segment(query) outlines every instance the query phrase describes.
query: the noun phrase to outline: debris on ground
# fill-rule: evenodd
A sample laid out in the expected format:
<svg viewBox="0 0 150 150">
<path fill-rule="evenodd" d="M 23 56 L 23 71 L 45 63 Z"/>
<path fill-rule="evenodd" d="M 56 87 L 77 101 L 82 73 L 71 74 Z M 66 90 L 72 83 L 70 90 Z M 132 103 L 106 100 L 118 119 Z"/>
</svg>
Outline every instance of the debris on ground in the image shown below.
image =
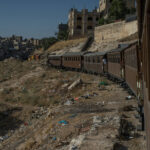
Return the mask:
<svg viewBox="0 0 150 150">
<path fill-rule="evenodd" d="M 107 84 L 109 83 L 105 81 L 101 81 L 98 85 L 98 87 L 105 86 L 109 85 Z"/>
<path fill-rule="evenodd" d="M 132 98 L 132 96 L 130 95 L 126 97 L 126 100 L 131 100 Z"/>
<path fill-rule="evenodd" d="M 139 119 L 137 110 L 137 101 L 133 95 L 131 102 L 125 100 L 129 93 L 116 84 L 109 81 L 104 77 L 96 76 L 88 74 L 84 74 L 79 72 L 65 71 L 58 71 L 57 69 L 49 68 L 42 68 L 39 64 L 32 62 L 13 62 L 13 60 L 4 64 L 0 64 L 0 68 L 4 68 L 0 72 L 0 81 L 2 81 L 0 85 L 0 149 L 4 150 L 11 149 L 21 150 L 19 149 L 34 150 L 50 149 L 55 150 L 84 150 L 88 149 L 99 150 L 99 149 L 106 150 L 118 149 L 139 150 L 146 150 L 145 132 L 141 131 L 141 123 Z M 76 79 L 82 79 L 82 84 L 78 84 L 70 90 L 67 88 L 78 80 Z M 99 89 L 97 83 L 102 83 Z M 109 83 L 107 86 L 102 81 Z M 106 90 L 99 90 L 103 88 Z M 6 72 L 5 68 L 8 68 Z"/>
<path fill-rule="evenodd" d="M 71 84 L 68 88 L 68 90 L 71 90 L 83 82 L 82 81 L 80 78 L 78 79 Z"/>
<path fill-rule="evenodd" d="M 68 124 L 68 122 L 64 120 L 62 120 L 58 122 L 59 124 L 66 125 Z"/>
</svg>

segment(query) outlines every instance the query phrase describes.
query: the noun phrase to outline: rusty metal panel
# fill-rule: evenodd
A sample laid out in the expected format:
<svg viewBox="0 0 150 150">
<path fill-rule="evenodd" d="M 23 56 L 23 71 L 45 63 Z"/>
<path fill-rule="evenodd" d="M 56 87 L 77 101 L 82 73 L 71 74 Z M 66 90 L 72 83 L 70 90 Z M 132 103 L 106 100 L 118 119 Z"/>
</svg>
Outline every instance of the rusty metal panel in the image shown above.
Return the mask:
<svg viewBox="0 0 150 150">
<path fill-rule="evenodd" d="M 137 80 L 138 76 L 137 69 L 127 66 L 125 68 L 125 79 L 127 83 L 134 93 L 136 96 L 137 94 Z"/>
<path fill-rule="evenodd" d="M 84 70 L 88 72 L 100 74 L 103 73 L 103 67 L 102 56 L 85 56 L 84 59 Z M 86 61 L 89 60 L 91 61 Z"/>
<path fill-rule="evenodd" d="M 58 57 L 54 56 L 50 56 L 48 59 L 48 63 L 52 65 L 53 66 L 57 67 L 61 67 L 62 59 L 61 61 L 61 56 L 56 56 Z"/>
<path fill-rule="evenodd" d="M 124 51 L 124 55 L 125 69 L 125 79 L 127 83 L 137 97 L 137 89 L 138 73 L 138 67 L 137 52 L 137 48 L 136 44 L 135 44 L 131 46 Z"/>
<path fill-rule="evenodd" d="M 146 84 L 144 81 L 144 109 L 145 123 L 146 132 L 147 138 L 146 136 L 147 142 L 147 149 L 149 150 L 150 148 L 150 102 L 148 96 L 148 89 L 146 88 Z"/>
<path fill-rule="evenodd" d="M 102 74 L 103 72 L 103 62 L 102 58 L 103 60 L 103 55 L 101 54 L 95 53 L 91 55 L 90 54 L 86 56 L 84 56 L 84 70 L 88 72 L 93 73 Z"/>
<path fill-rule="evenodd" d="M 147 149 L 149 150 L 150 148 L 150 113 L 150 79 L 150 1 L 148 0 L 139 0 L 137 1 L 138 9 L 138 13 L 139 35 L 139 40 L 142 46 L 142 58 L 143 56 L 142 63 L 142 69 L 144 76 L 143 74 L 144 99 L 144 111 L 145 121 L 147 140 Z"/>
<path fill-rule="evenodd" d="M 96 73 L 101 74 L 99 73 L 103 73 L 103 68 L 101 67 L 103 67 L 102 63 L 92 63 L 84 62 L 84 70 L 88 72 Z"/>
<path fill-rule="evenodd" d="M 108 73 L 109 73 L 115 76 L 116 77 L 121 78 L 121 64 L 117 63 L 108 62 Z"/>
<path fill-rule="evenodd" d="M 81 61 L 81 57 L 80 56 L 76 57 L 78 56 L 69 56 L 71 57 L 68 56 L 66 61 L 65 57 L 63 57 L 62 64 L 63 67 L 75 69 L 81 69 L 82 68 Z M 74 59 L 75 58 L 77 59 Z"/>
</svg>

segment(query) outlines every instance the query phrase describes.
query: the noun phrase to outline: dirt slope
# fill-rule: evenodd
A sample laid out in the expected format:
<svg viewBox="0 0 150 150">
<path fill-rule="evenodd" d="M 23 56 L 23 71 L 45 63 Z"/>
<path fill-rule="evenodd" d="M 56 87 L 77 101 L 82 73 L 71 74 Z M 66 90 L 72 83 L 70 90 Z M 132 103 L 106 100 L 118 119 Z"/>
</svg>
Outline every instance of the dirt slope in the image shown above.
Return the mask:
<svg viewBox="0 0 150 150">
<path fill-rule="evenodd" d="M 138 119 L 137 107 L 137 103 L 134 97 L 130 100 L 126 100 L 127 92 L 118 85 L 110 81 L 103 77 L 85 74 L 83 73 L 60 70 L 58 70 L 41 66 L 38 62 L 21 62 L 11 59 L 10 59 L 0 63 L 1 68 L 0 73 L 0 145 L 0 149 L 5 150 L 59 150 L 73 150 L 77 149 L 84 150 L 120 150 L 146 150 L 145 145 L 145 133 L 141 131 L 137 131 L 137 127 L 140 123 Z M 83 81 L 78 86 L 69 91 L 68 88 L 76 79 L 80 79 Z M 107 83 L 107 86 L 102 85 L 98 86 L 101 83 Z"/>
</svg>

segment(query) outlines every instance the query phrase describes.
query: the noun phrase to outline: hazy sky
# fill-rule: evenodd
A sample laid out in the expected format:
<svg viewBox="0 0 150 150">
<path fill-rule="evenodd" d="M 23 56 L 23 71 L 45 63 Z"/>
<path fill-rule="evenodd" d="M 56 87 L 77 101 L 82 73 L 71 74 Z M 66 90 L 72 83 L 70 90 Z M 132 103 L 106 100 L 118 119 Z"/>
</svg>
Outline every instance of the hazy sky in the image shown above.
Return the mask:
<svg viewBox="0 0 150 150">
<path fill-rule="evenodd" d="M 70 8 L 74 7 L 78 9 L 87 8 L 90 10 L 94 9 L 96 5 L 98 7 L 99 0 L 0 0 L 0 36 L 7 37 L 5 36 L 10 36 L 13 34 L 17 35 L 21 35 L 24 37 L 28 38 L 32 37 L 39 38 L 53 36 L 56 31 L 57 33 L 57 28 L 59 23 L 64 22 L 62 23 L 66 23 L 68 19 L 68 13 L 70 9 Z"/>
</svg>

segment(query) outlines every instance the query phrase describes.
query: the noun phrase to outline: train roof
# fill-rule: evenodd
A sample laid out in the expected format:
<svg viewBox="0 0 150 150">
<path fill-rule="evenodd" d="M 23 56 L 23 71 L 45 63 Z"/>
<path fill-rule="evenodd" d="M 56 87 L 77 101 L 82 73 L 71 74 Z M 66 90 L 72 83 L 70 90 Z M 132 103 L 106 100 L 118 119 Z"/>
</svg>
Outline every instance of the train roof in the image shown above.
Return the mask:
<svg viewBox="0 0 150 150">
<path fill-rule="evenodd" d="M 98 56 L 98 55 L 102 56 L 106 54 L 106 52 L 93 52 L 83 55 L 86 56 Z"/>
<path fill-rule="evenodd" d="M 79 56 L 84 55 L 90 52 L 68 52 L 63 55 L 64 56 Z"/>
<path fill-rule="evenodd" d="M 120 44 L 119 43 L 118 48 L 108 51 L 107 53 L 118 52 L 120 52 L 135 44 L 137 44 L 138 41 L 134 41 L 134 42 L 126 44 Z"/>
<path fill-rule="evenodd" d="M 48 57 L 61 57 L 63 55 L 48 55 Z"/>
<path fill-rule="evenodd" d="M 122 51 L 130 45 L 128 44 L 120 44 L 119 43 L 118 48 L 108 51 L 107 53 L 117 52 L 121 52 Z"/>
</svg>

